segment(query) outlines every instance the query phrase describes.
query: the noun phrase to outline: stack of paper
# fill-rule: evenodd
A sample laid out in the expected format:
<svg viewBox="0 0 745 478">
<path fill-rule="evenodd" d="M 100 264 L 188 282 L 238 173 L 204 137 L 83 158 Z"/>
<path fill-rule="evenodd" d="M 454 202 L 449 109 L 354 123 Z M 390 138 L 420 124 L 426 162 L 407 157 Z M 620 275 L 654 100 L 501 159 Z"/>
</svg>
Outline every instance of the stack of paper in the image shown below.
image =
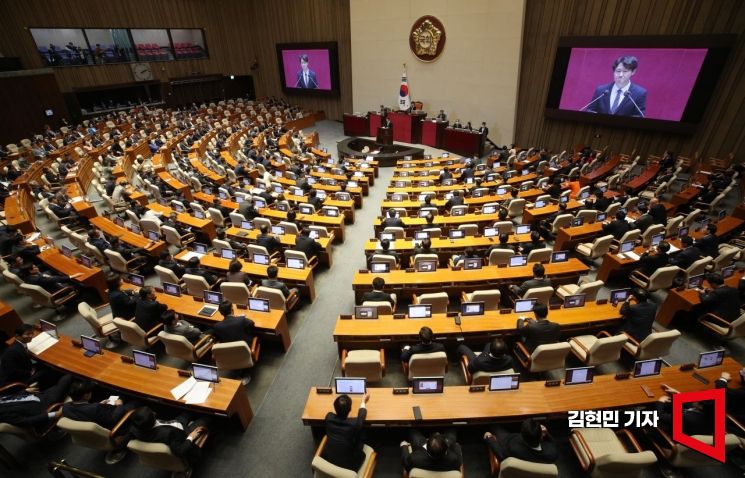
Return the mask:
<svg viewBox="0 0 745 478">
<path fill-rule="evenodd" d="M 181 259 L 181 260 L 186 261 L 190 260 L 192 257 L 196 257 L 202 259 L 200 258 L 204 256 L 204 254 L 198 253 L 194 251 L 188 251 Z"/>
<path fill-rule="evenodd" d="M 32 339 L 28 344 L 28 349 L 32 354 L 37 355 L 41 353 L 58 342 L 58 339 L 52 336 L 45 332 L 42 332 Z"/>
<path fill-rule="evenodd" d="M 210 382 L 198 381 L 193 377 L 189 377 L 188 379 L 171 390 L 172 396 L 178 400 L 183 399 L 188 404 L 193 404 L 204 403 L 212 392 L 212 388 Z"/>
<path fill-rule="evenodd" d="M 625 253 L 626 257 L 635 260 L 633 261 L 638 261 L 640 258 L 640 256 L 634 252 L 632 251 L 628 251 L 630 252 Z"/>
</svg>

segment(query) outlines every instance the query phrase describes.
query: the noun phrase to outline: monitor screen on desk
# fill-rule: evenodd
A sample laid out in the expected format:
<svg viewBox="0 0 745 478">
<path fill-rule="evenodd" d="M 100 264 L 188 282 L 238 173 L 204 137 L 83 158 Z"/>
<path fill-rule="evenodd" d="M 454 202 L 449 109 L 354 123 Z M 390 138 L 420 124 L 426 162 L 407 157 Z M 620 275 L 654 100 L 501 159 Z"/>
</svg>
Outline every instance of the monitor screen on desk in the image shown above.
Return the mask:
<svg viewBox="0 0 745 478">
<path fill-rule="evenodd" d="M 378 311 L 377 307 L 369 306 L 356 306 L 354 316 L 358 319 L 378 319 Z"/>
<path fill-rule="evenodd" d="M 304 269 L 305 267 L 305 262 L 303 259 L 299 258 L 287 258 L 286 263 L 287 267 L 291 269 Z"/>
<path fill-rule="evenodd" d="M 723 220 L 726 216 L 727 215 L 727 211 L 724 209 L 723 209 L 718 213 L 717 220 L 719 221 Z"/>
<path fill-rule="evenodd" d="M 270 304 L 268 299 L 254 298 L 249 298 L 248 303 L 248 310 L 256 312 L 265 312 L 265 313 L 270 311 Z"/>
<path fill-rule="evenodd" d="M 119 226 L 122 227 L 124 227 L 124 220 L 119 217 L 115 217 L 114 219 L 114 223 Z"/>
<path fill-rule="evenodd" d="M 464 238 L 465 236 L 465 231 L 463 230 L 455 229 L 449 231 L 449 238 L 452 239 L 457 239 Z"/>
<path fill-rule="evenodd" d="M 689 227 L 687 226 L 683 226 L 685 227 L 680 227 L 678 231 L 678 238 L 681 239 L 689 234 Z"/>
<path fill-rule="evenodd" d="M 285 228 L 282 226 L 277 225 L 273 225 L 272 224 L 271 229 L 272 234 L 279 235 L 284 235 L 285 233 Z"/>
<path fill-rule="evenodd" d="M 566 369 L 565 380 L 565 385 L 586 384 L 592 383 L 594 376 L 594 367 L 586 367 L 570 368 Z"/>
<path fill-rule="evenodd" d="M 461 316 L 483 316 L 485 311 L 485 302 L 465 302 L 461 304 Z"/>
<path fill-rule="evenodd" d="M 431 318 L 431 305 L 427 304 L 423 304 L 419 305 L 409 305 L 408 310 L 408 314 L 409 318 L 413 319 L 426 318 Z"/>
<path fill-rule="evenodd" d="M 697 368 L 706 368 L 711 367 L 718 366 L 722 364 L 724 358 L 725 350 L 721 349 L 723 350 L 718 350 L 700 353 Z"/>
<path fill-rule="evenodd" d="M 734 275 L 735 270 L 735 266 L 733 264 L 732 266 L 728 266 L 721 269 L 721 274 L 723 279 L 726 279 Z"/>
<path fill-rule="evenodd" d="M 145 283 L 145 280 L 143 275 L 129 273 L 128 276 L 130 283 L 136 286 L 140 287 L 144 287 Z"/>
<path fill-rule="evenodd" d="M 567 262 L 569 258 L 569 256 L 568 251 L 557 251 L 552 253 L 551 261 L 552 263 L 556 263 Z"/>
<path fill-rule="evenodd" d="M 525 266 L 527 263 L 527 256 L 523 255 L 520 255 L 516 256 L 511 256 L 509 259 L 509 266 L 512 267 L 518 267 Z"/>
<path fill-rule="evenodd" d="M 621 244 L 619 250 L 620 253 L 625 253 L 633 251 L 635 245 L 635 241 L 626 241 L 622 243 Z"/>
<path fill-rule="evenodd" d="M 692 276 L 688 278 L 687 284 L 687 288 L 690 289 L 696 289 L 702 287 L 704 280 L 704 274 L 700 274 L 698 275 Z"/>
<path fill-rule="evenodd" d="M 531 229 L 531 227 L 528 223 L 527 225 L 518 225 L 516 228 L 515 234 L 526 234 L 530 233 Z"/>
<path fill-rule="evenodd" d="M 386 273 L 390 272 L 390 264 L 387 262 L 372 262 L 371 265 L 371 271 L 375 273 Z"/>
<path fill-rule="evenodd" d="M 394 241 L 395 239 L 395 234 L 393 233 L 388 232 L 384 232 L 380 234 L 380 239 L 381 241 L 384 240 Z"/>
<path fill-rule="evenodd" d="M 194 242 L 196 243 L 193 243 L 193 251 L 199 254 L 206 254 L 208 250 L 208 248 L 206 244 L 198 243 Z"/>
<path fill-rule="evenodd" d="M 313 208 L 312 206 L 302 205 L 300 206 L 299 207 L 299 212 L 302 214 L 313 214 L 314 212 Z"/>
<path fill-rule="evenodd" d="M 497 206 L 493 205 L 485 205 L 482 209 L 482 213 L 485 214 L 495 214 L 497 210 Z"/>
<path fill-rule="evenodd" d="M 223 296 L 221 292 L 217 292 L 208 290 L 203 290 L 203 298 L 204 302 L 211 304 L 218 305 L 222 302 Z"/>
<path fill-rule="evenodd" d="M 167 282 L 163 282 L 163 286 L 164 292 L 165 294 L 177 297 L 181 297 L 181 293 L 180 286 L 177 284 Z"/>
<path fill-rule="evenodd" d="M 130 227 L 129 227 L 131 231 L 132 232 L 136 234 L 140 234 L 141 232 L 139 225 L 134 224 L 130 224 Z"/>
<path fill-rule="evenodd" d="M 85 255 L 80 255 L 79 257 L 81 262 L 84 266 L 88 268 L 92 267 L 93 261 L 94 260 L 90 257 Z"/>
<path fill-rule="evenodd" d="M 492 375 L 489 380 L 489 391 L 496 391 L 515 390 L 519 389 L 520 379 L 520 374 L 499 374 L 497 375 Z"/>
<path fill-rule="evenodd" d="M 412 392 L 415 394 L 421 394 L 442 393 L 444 390 L 444 377 L 417 377 L 412 380 Z"/>
<path fill-rule="evenodd" d="M 135 365 L 152 370 L 156 370 L 157 366 L 157 362 L 155 354 L 150 353 L 137 350 L 133 350 L 132 352 Z"/>
<path fill-rule="evenodd" d="M 366 392 L 366 378 L 337 377 L 334 379 L 335 383 L 335 394 L 360 394 L 364 395 Z"/>
<path fill-rule="evenodd" d="M 515 313 L 521 313 L 528 312 L 532 311 L 534 306 L 538 299 L 519 299 L 515 301 L 515 310 L 514 308 Z"/>
<path fill-rule="evenodd" d="M 50 322 L 44 320 L 40 320 L 40 324 L 41 332 L 47 333 L 49 335 L 55 338 L 59 338 L 57 327 L 56 325 Z"/>
<path fill-rule="evenodd" d="M 420 241 L 424 240 L 429 238 L 429 232 L 423 231 L 417 231 L 415 234 L 415 240 Z"/>
<path fill-rule="evenodd" d="M 497 188 L 496 193 L 498 195 L 503 195 L 507 193 L 507 188 L 501 187 L 502 188 Z"/>
<path fill-rule="evenodd" d="M 635 378 L 659 375 L 662 367 L 662 359 L 658 358 L 654 359 L 639 361 L 635 362 L 633 375 Z"/>
<path fill-rule="evenodd" d="M 237 256 L 236 251 L 232 249 L 221 249 L 220 251 L 222 259 L 227 259 L 232 260 L 236 258 Z"/>
<path fill-rule="evenodd" d="M 254 198 L 254 206 L 259 209 L 262 208 L 264 208 L 266 206 L 266 202 L 262 199 L 256 198 Z"/>
<path fill-rule="evenodd" d="M 291 194 L 297 196 L 304 196 L 304 193 L 302 189 L 297 187 L 295 187 L 291 189 Z"/>
<path fill-rule="evenodd" d="M 194 379 L 214 383 L 219 383 L 219 377 L 218 368 L 214 366 L 192 363 L 191 367 L 192 375 Z"/>
<path fill-rule="evenodd" d="M 596 215 L 596 219 L 595 222 L 601 222 L 605 221 L 607 217 L 607 213 L 603 212 L 601 212 Z"/>
<path fill-rule="evenodd" d="M 278 203 L 275 205 L 277 210 L 284 212 L 287 212 L 289 209 L 288 205 L 284 203 Z"/>
<path fill-rule="evenodd" d="M 68 258 L 71 258 L 73 254 L 72 253 L 72 249 L 71 249 L 65 245 L 60 245 L 60 249 L 63 255 Z"/>
<path fill-rule="evenodd" d="M 81 335 L 80 338 L 86 356 L 91 356 L 95 354 L 103 354 L 100 342 L 100 340 L 89 336 Z"/>
<path fill-rule="evenodd" d="M 182 205 L 178 204 L 173 204 L 173 208 L 176 212 L 181 213 L 185 212 L 184 211 L 184 207 Z"/>
<path fill-rule="evenodd" d="M 585 305 L 586 295 L 584 294 L 578 294 L 572 295 L 566 297 L 564 301 L 564 308 L 573 308 L 582 307 Z"/>
<path fill-rule="evenodd" d="M 257 264 L 264 265 L 269 265 L 270 261 L 270 259 L 268 255 L 259 253 L 253 253 L 251 257 L 252 257 L 252 262 Z"/>
<path fill-rule="evenodd" d="M 543 200 L 537 200 L 534 204 L 534 208 L 542 208 L 546 206 L 546 202 Z"/>
<path fill-rule="evenodd" d="M 498 236 L 498 232 L 497 228 L 491 227 L 489 227 L 484 229 L 484 236 L 487 237 L 494 237 Z"/>
<path fill-rule="evenodd" d="M 652 246 L 656 246 L 660 244 L 664 239 L 665 237 L 665 232 L 658 234 L 652 236 L 651 240 L 651 244 Z"/>
<path fill-rule="evenodd" d="M 205 215 L 202 211 L 198 210 L 194 210 L 193 213 L 196 219 L 205 219 Z"/>
<path fill-rule="evenodd" d="M 483 265 L 482 259 L 480 258 L 467 258 L 465 259 L 464 260 L 464 269 L 467 270 L 474 270 L 481 269 Z"/>
<path fill-rule="evenodd" d="M 617 304 L 617 303 L 626 301 L 630 295 L 631 289 L 625 288 L 627 289 L 622 289 L 612 290 L 610 294 L 610 300 L 612 304 Z"/>
<path fill-rule="evenodd" d="M 572 219 L 571 224 L 572 227 L 578 227 L 583 225 L 584 221 L 584 217 L 576 217 Z"/>
<path fill-rule="evenodd" d="M 160 240 L 160 238 L 159 234 L 155 231 L 150 230 L 146 232 L 149 240 L 156 242 Z"/>
<path fill-rule="evenodd" d="M 559 203 L 566 203 L 570 200 L 569 195 L 561 195 L 559 199 Z"/>
<path fill-rule="evenodd" d="M 227 199 L 228 197 L 227 193 L 224 191 L 220 190 L 218 193 L 218 197 L 223 200 Z"/>
<path fill-rule="evenodd" d="M 579 196 L 578 198 L 581 200 L 587 199 L 590 195 L 590 192 L 588 191 L 583 191 Z"/>
<path fill-rule="evenodd" d="M 252 230 L 253 228 L 253 223 L 250 221 L 241 221 L 241 229 Z"/>
</svg>

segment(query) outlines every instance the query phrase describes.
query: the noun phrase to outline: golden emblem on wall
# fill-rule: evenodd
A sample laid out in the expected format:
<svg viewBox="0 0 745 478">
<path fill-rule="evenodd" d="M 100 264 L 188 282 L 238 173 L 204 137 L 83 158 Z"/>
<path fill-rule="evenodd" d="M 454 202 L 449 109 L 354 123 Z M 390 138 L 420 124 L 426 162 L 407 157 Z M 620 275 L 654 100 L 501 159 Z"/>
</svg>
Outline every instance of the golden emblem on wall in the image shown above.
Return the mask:
<svg viewBox="0 0 745 478">
<path fill-rule="evenodd" d="M 433 61 L 437 59 L 442 52 L 444 47 L 446 38 L 444 26 L 436 17 L 430 16 L 423 16 L 416 21 L 412 26 L 409 38 L 410 49 L 417 58 L 423 61 Z"/>
</svg>

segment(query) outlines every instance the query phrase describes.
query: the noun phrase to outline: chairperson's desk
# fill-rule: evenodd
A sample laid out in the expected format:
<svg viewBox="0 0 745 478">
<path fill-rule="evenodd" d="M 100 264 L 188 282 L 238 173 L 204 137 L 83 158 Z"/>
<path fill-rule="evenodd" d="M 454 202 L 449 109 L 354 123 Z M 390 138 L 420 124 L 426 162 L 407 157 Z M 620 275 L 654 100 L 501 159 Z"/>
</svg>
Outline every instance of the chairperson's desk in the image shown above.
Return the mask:
<svg viewBox="0 0 745 478">
<path fill-rule="evenodd" d="M 356 272 L 353 281 L 353 287 L 358 304 L 364 292 L 372 291 L 372 282 L 375 277 L 382 277 L 385 281 L 385 291 L 406 294 L 444 291 L 453 294 L 463 291 L 468 291 L 498 287 L 503 285 L 520 283 L 533 277 L 533 263 L 529 263 L 525 266 L 511 267 L 487 266 L 477 270 L 452 270 L 448 268 L 438 269 L 432 272 L 408 272 L 404 270 L 395 270 L 385 273 Z M 580 275 L 588 273 L 590 267 L 575 258 L 559 263 L 550 263 L 545 265 L 546 274 L 555 286 L 559 284 L 572 282 Z"/>
<path fill-rule="evenodd" d="M 293 269 L 285 267 L 278 267 L 278 279 L 286 283 L 287 287 L 299 287 L 300 293 L 313 302 L 315 298 L 315 292 L 313 276 L 313 270 L 309 267 L 302 269 Z M 200 257 L 200 263 L 203 267 L 220 272 L 224 274 L 228 271 L 231 260 L 209 254 L 206 254 Z M 241 259 L 235 259 L 242 264 L 241 270 L 253 278 L 260 280 L 268 277 L 267 272 L 268 266 L 248 262 Z M 175 259 L 185 263 L 190 251 L 184 250 L 176 255 Z"/>
<path fill-rule="evenodd" d="M 73 346 L 69 337 L 61 336 L 59 342 L 35 357 L 52 367 L 71 374 L 88 379 L 102 386 L 112 388 L 129 394 L 198 413 L 204 413 L 237 419 L 245 431 L 252 419 L 253 414 L 247 394 L 240 381 L 222 378 L 214 387 L 213 391 L 205 403 L 188 405 L 183 401 L 174 399 L 170 390 L 184 381 L 185 377 L 180 376 L 177 369 L 161 365 L 155 371 L 122 362 L 121 355 L 105 349 L 102 355 L 84 356 L 81 349 Z"/>
<path fill-rule="evenodd" d="M 628 409 L 632 407 L 652 404 L 665 394 L 660 385 L 666 384 L 682 392 L 698 391 L 712 388 L 714 382 L 725 370 L 734 376 L 742 366 L 731 358 L 726 358 L 721 366 L 683 371 L 676 365 L 663 368 L 659 376 L 618 380 L 612 375 L 597 375 L 592 384 L 548 387 L 541 381 L 521 383 L 518 390 L 508 391 L 471 393 L 468 386 L 445 386 L 443 394 L 420 394 L 394 395 L 391 388 L 368 388 L 371 398 L 367 410 L 365 426 L 392 427 L 462 425 L 472 425 L 500 422 L 519 422 L 529 417 L 565 418 L 570 410 Z M 314 434 L 319 437 L 324 431 L 324 417 L 332 409 L 336 394 L 318 394 L 314 386 L 310 391 L 302 416 L 303 423 L 311 427 Z M 420 407 L 423 421 L 415 421 L 412 409 L 415 405 Z M 710 384 L 703 384 L 693 377 L 694 372 L 709 380 Z M 357 409 L 361 396 L 353 395 L 352 411 Z M 645 384 L 655 396 L 649 398 L 641 386 Z"/>
<path fill-rule="evenodd" d="M 486 311 L 484 316 L 461 317 L 461 325 L 456 325 L 454 319 L 446 314 L 434 314 L 430 319 L 396 319 L 391 315 L 384 315 L 374 319 L 338 318 L 333 335 L 341 355 L 341 349 L 378 348 L 399 348 L 404 345 L 414 343 L 418 340 L 419 329 L 423 326 L 428 326 L 434 331 L 435 341 L 455 344 L 462 340 L 468 343 L 485 343 L 496 336 L 517 335 L 516 325 L 518 318 L 524 316 L 533 317 L 532 313 L 523 314 L 519 313 L 502 314 L 498 311 Z M 620 305 L 615 307 L 607 303 L 599 305 L 593 302 L 579 308 L 550 310 L 549 317 L 551 321 L 560 324 L 564 336 L 573 335 L 577 332 L 592 329 L 600 329 L 617 324 L 621 320 Z"/>
</svg>

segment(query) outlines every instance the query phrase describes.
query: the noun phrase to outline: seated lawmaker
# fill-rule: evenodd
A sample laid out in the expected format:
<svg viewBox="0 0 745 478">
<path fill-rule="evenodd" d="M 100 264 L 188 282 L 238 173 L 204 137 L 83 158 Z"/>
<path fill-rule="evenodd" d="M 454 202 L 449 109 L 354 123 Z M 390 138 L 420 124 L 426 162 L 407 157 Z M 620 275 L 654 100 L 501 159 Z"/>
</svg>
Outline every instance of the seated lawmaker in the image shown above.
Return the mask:
<svg viewBox="0 0 745 478">
<path fill-rule="evenodd" d="M 317 257 L 320 253 L 324 252 L 324 248 L 314 239 L 310 237 L 310 229 L 304 227 L 296 237 L 294 249 L 295 250 L 305 253 L 305 254 L 309 261 Z"/>
<path fill-rule="evenodd" d="M 545 272 L 545 267 L 540 263 L 535 263 L 533 266 L 533 278 L 523 282 L 520 286 L 512 285 L 510 286 L 510 290 L 519 297 L 523 297 L 524 295 L 529 289 L 543 287 L 552 287 L 551 280 L 546 277 Z"/>
<path fill-rule="evenodd" d="M 695 241 L 694 245 L 700 250 L 703 256 L 709 256 L 715 259 L 719 254 L 719 240 L 717 236 L 717 226 L 714 222 L 707 225 L 707 233 L 699 239 Z"/>
<path fill-rule="evenodd" d="M 193 344 L 202 338 L 203 333 L 200 329 L 185 321 L 179 319 L 178 315 L 172 310 L 168 310 L 162 314 L 161 319 L 164 325 L 164 328 L 167 333 L 184 336 L 187 340 Z"/>
<path fill-rule="evenodd" d="M 605 234 L 613 235 L 614 239 L 619 240 L 623 237 L 623 235 L 631 229 L 631 225 L 625 220 L 626 216 L 626 212 L 620 211 L 616 212 L 615 219 L 608 223 L 603 225 L 602 229 Z"/>
<path fill-rule="evenodd" d="M 419 336 L 419 342 L 412 346 L 407 345 L 403 347 L 401 354 L 401 361 L 407 364 L 412 355 L 426 353 L 441 352 L 445 352 L 445 346 L 441 343 L 433 342 L 434 334 L 431 328 L 425 326 L 420 329 Z"/>
<path fill-rule="evenodd" d="M 146 286 L 139 289 L 139 295 L 136 306 L 134 322 L 146 333 L 162 322 L 161 316 L 167 309 L 166 305 L 157 302 L 155 293 L 152 287 Z"/>
<path fill-rule="evenodd" d="M 54 423 L 62 414 L 61 410 L 48 412 L 48 408 L 55 404 L 63 402 L 67 394 L 72 381 L 72 376 L 64 375 L 53 385 L 45 390 L 35 393 L 30 392 L 26 389 L 19 387 L 18 389 L 4 395 L 0 396 L 0 422 L 21 427 L 32 427 L 38 431 L 44 430 Z"/>
<path fill-rule="evenodd" d="M 517 331 L 521 334 L 523 343 L 531 354 L 538 346 L 545 344 L 551 344 L 559 342 L 561 332 L 559 324 L 551 322 L 547 319 L 548 313 L 548 308 L 544 303 L 536 302 L 533 308 L 533 313 L 535 316 L 535 320 L 531 319 L 524 319 L 521 317 L 517 322 Z"/>
<path fill-rule="evenodd" d="M 738 319 L 741 314 L 740 307 L 740 295 L 738 289 L 726 285 L 721 273 L 711 273 L 706 276 L 707 281 L 711 287 L 702 292 L 698 292 L 701 303 L 701 313 L 711 313 L 731 323 Z"/>
<path fill-rule="evenodd" d="M 383 301 L 390 302 L 391 306 L 395 309 L 396 301 L 396 295 L 392 293 L 390 294 L 383 291 L 385 284 L 385 280 L 381 277 L 375 277 L 372 282 L 373 290 L 363 294 L 361 299 L 362 303 L 369 301 L 375 301 L 373 302 Z"/>
<path fill-rule="evenodd" d="M 75 380 L 71 385 L 68 393 L 71 401 L 64 404 L 61 411 L 63 417 L 77 421 L 93 422 L 102 427 L 111 430 L 127 412 L 135 407 L 135 402 L 130 402 L 125 405 L 122 399 L 117 399 L 115 403 L 111 404 L 106 400 L 99 402 L 92 402 L 94 387 L 93 383 L 89 381 Z"/>
<path fill-rule="evenodd" d="M 400 445 L 404 468 L 408 471 L 414 468 L 430 471 L 446 471 L 459 470 L 463 463 L 461 447 L 457 442 L 457 437 L 454 429 L 448 430 L 444 435 L 434 431 L 427 439 L 419 430 L 414 429 L 410 430 L 410 442 L 403 441 Z"/>
<path fill-rule="evenodd" d="M 279 270 L 276 266 L 272 265 L 267 268 L 267 278 L 262 280 L 261 285 L 265 287 L 276 289 L 280 290 L 286 299 L 287 299 L 293 294 L 297 295 L 298 291 L 296 288 L 290 289 L 285 285 L 285 283 L 277 279 Z"/>
<path fill-rule="evenodd" d="M 690 236 L 685 236 L 680 240 L 682 247 L 682 249 L 671 257 L 669 261 L 671 265 L 677 266 L 685 270 L 697 260 L 702 257 L 701 252 L 694 244 L 694 239 Z"/>
<path fill-rule="evenodd" d="M 511 457 L 530 462 L 549 464 L 554 463 L 558 460 L 559 452 L 546 427 L 533 418 L 528 418 L 522 422 L 519 433 L 510 433 L 502 427 L 494 427 L 493 431 L 485 433 L 484 440 L 499 462 Z"/>
<path fill-rule="evenodd" d="M 223 320 L 215 324 L 213 330 L 214 335 L 217 341 L 223 343 L 237 341 L 243 341 L 250 347 L 254 334 L 254 322 L 244 316 L 239 316 L 233 315 L 233 304 L 227 300 L 223 300 L 218 307 L 218 312 L 223 316 Z"/>
<path fill-rule="evenodd" d="M 640 272 L 645 276 L 649 277 L 658 269 L 669 265 L 669 260 L 668 253 L 670 249 L 670 245 L 667 241 L 662 241 L 655 247 L 649 249 L 642 254 L 638 262 Z"/>
<path fill-rule="evenodd" d="M 620 310 L 620 312 L 624 320 L 619 331 L 627 334 L 640 343 L 651 333 L 653 324 L 657 311 L 657 305 L 649 300 L 649 294 L 646 290 L 639 288 L 633 288 L 631 291 L 631 298 L 625 301 Z"/>
<path fill-rule="evenodd" d="M 185 271 L 186 274 L 194 275 L 199 276 L 204 278 L 210 286 L 214 286 L 217 282 L 218 278 L 216 275 L 209 272 L 201 266 L 200 259 L 199 257 L 191 257 L 188 262 Z"/>
<path fill-rule="evenodd" d="M 468 369 L 471 374 L 478 372 L 499 372 L 514 368 L 512 357 L 508 354 L 507 345 L 501 337 L 495 337 L 492 341 L 486 344 L 481 354 L 477 355 L 467 346 L 462 344 L 458 346 L 457 351 L 459 355 L 465 355 L 468 359 Z"/>
<path fill-rule="evenodd" d="M 351 410 L 352 400 L 348 395 L 344 394 L 338 396 L 334 401 L 334 412 L 329 412 L 325 418 L 325 425 L 327 442 L 321 454 L 322 458 L 339 467 L 351 470 L 356 472 L 365 460 L 363 436 L 363 426 L 366 416 L 366 404 L 370 398 L 370 394 L 365 394 L 362 398 L 359 409 L 355 418 L 348 417 Z"/>
</svg>

